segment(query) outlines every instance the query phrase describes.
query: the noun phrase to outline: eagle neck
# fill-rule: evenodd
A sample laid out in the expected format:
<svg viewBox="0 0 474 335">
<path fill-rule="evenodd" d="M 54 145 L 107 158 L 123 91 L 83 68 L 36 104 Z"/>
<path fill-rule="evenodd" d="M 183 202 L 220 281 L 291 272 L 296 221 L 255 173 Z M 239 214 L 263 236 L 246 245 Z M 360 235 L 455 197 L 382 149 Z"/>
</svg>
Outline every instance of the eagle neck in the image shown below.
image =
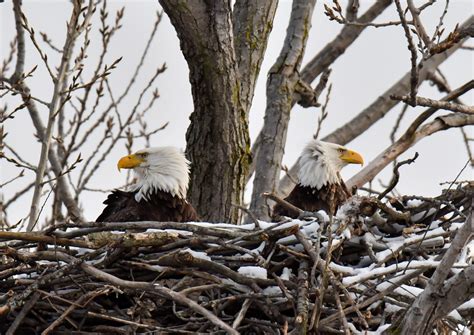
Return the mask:
<svg viewBox="0 0 474 335">
<path fill-rule="evenodd" d="M 187 182 L 182 181 L 174 175 L 159 173 L 150 169 L 136 169 L 135 172 L 138 178 L 138 182 L 133 186 L 133 190 L 136 192 L 135 199 L 138 203 L 142 200 L 149 201 L 151 196 L 160 191 L 171 194 L 171 196 L 175 196 L 184 200 L 186 196 L 186 188 Z"/>
<path fill-rule="evenodd" d="M 319 190 L 323 187 L 329 184 L 340 184 L 341 179 L 339 173 L 339 171 L 330 164 L 324 160 L 321 156 L 317 157 L 307 157 L 301 156 L 299 164 L 300 166 L 298 176 L 300 185 L 310 187 Z"/>
</svg>

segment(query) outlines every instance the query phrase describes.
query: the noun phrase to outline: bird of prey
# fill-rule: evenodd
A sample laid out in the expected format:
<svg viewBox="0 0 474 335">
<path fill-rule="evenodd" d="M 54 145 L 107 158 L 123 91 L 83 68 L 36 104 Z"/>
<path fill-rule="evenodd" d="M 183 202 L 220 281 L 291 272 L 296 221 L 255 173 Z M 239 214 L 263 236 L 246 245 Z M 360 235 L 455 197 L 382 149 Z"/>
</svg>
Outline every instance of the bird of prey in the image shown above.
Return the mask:
<svg viewBox="0 0 474 335">
<path fill-rule="evenodd" d="M 129 191 L 114 190 L 104 202 L 106 206 L 101 215 L 97 218 L 96 222 L 156 221 L 171 221 L 178 222 L 197 221 L 198 217 L 194 208 L 185 200 L 189 181 L 189 162 L 181 151 L 174 147 L 155 147 L 140 150 L 135 153 L 121 158 L 118 162 L 118 169 L 133 169 L 136 177 L 136 183 L 130 187 Z"/>
<path fill-rule="evenodd" d="M 285 200 L 299 208 L 305 211 L 313 212 L 323 210 L 332 216 L 337 210 L 339 205 L 347 200 L 351 195 L 340 175 L 340 170 L 348 164 L 363 164 L 363 159 L 360 154 L 344 147 L 340 145 L 316 140 L 311 140 L 304 149 L 298 161 L 299 168 L 298 177 L 298 183 Z M 280 204 L 276 204 L 273 209 L 273 219 L 278 220 L 283 216 L 297 218 L 300 214 L 285 207 Z"/>
</svg>

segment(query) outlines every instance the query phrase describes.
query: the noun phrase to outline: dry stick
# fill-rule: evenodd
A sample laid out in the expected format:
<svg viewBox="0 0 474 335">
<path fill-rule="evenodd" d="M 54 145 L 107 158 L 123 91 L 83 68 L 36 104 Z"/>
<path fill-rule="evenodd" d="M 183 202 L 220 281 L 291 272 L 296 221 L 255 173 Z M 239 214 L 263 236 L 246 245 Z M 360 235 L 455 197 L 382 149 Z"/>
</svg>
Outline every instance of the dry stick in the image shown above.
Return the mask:
<svg viewBox="0 0 474 335">
<path fill-rule="evenodd" d="M 298 334 L 306 334 L 308 329 L 308 306 L 309 308 L 308 293 L 309 286 L 308 277 L 308 272 L 309 270 L 307 261 L 302 261 L 299 265 L 297 283 L 298 283 L 297 306 L 297 313 L 295 319 L 295 329 Z"/>
<path fill-rule="evenodd" d="M 428 285 L 422 293 L 417 297 L 412 305 L 405 315 L 402 325 L 402 330 L 401 334 L 424 334 L 436 320 L 433 319 L 433 313 L 440 300 L 439 292 L 442 292 L 443 285 L 450 272 L 454 263 L 468 241 L 474 233 L 474 219 L 472 214 L 474 206 L 474 199 L 471 202 L 471 213 L 466 221 L 458 231 L 449 248 L 444 255 L 439 266 L 438 266 L 428 282 Z"/>
<path fill-rule="evenodd" d="M 336 287 L 333 287 L 335 300 L 336 300 L 337 308 L 340 315 L 341 324 L 342 324 L 344 329 L 344 333 L 347 335 L 351 335 L 348 324 L 347 319 L 344 313 L 339 295 L 338 291 Z"/>
<path fill-rule="evenodd" d="M 417 34 L 421 39 L 424 43 L 427 50 L 428 49 L 429 50 L 431 46 L 431 41 L 422 23 L 419 15 L 420 13 L 420 9 L 419 9 L 414 5 L 413 0 L 407 0 L 407 2 L 408 8 L 412 16 L 413 22 L 414 23 Z"/>
<path fill-rule="evenodd" d="M 202 315 L 215 325 L 229 333 L 229 334 L 238 335 L 239 333 L 221 320 L 217 316 L 184 295 L 158 284 L 153 284 L 146 282 L 132 281 L 124 280 L 98 269 L 93 266 L 86 263 L 81 263 L 80 266 L 82 270 L 97 279 L 106 281 L 121 288 L 128 288 L 134 290 L 142 290 L 161 294 L 177 303 L 187 306 L 197 313 Z M 38 254 L 46 255 L 54 259 L 59 259 L 65 262 L 70 263 L 78 261 L 76 258 L 61 252 L 39 252 Z"/>
<path fill-rule="evenodd" d="M 92 222 L 82 223 L 79 229 L 67 231 L 66 232 L 59 230 L 54 231 L 54 234 L 60 237 L 67 238 L 82 236 L 96 232 L 116 230 L 145 229 L 171 229 L 182 230 L 200 234 L 207 236 L 214 236 L 226 238 L 236 238 L 243 237 L 247 232 L 243 229 L 241 233 L 224 228 L 213 228 L 212 225 L 205 227 L 200 225 L 187 223 L 171 222 L 139 221 L 141 222 Z M 61 224 L 50 228 L 53 229 L 64 227 L 77 227 L 77 225 L 67 225 Z"/>
<path fill-rule="evenodd" d="M 89 316 L 111 321 L 117 322 L 138 327 L 156 330 L 166 331 L 166 329 L 152 325 L 150 325 L 142 323 L 135 322 L 128 320 L 108 315 L 88 311 L 87 314 Z"/>
<path fill-rule="evenodd" d="M 20 312 L 15 318 L 15 319 L 9 328 L 6 333 L 6 335 L 14 335 L 17 329 L 20 325 L 23 320 L 29 312 L 34 306 L 38 300 L 40 296 L 40 292 L 35 292 L 31 298 L 25 304 Z"/>
<path fill-rule="evenodd" d="M 111 289 L 106 288 L 104 289 L 97 290 L 90 292 L 88 292 L 81 296 L 72 304 L 53 322 L 40 334 L 43 335 L 47 335 L 51 332 L 58 326 L 62 323 L 65 318 L 78 307 L 85 307 L 93 299 L 100 295 L 108 293 Z"/>
<path fill-rule="evenodd" d="M 242 307 L 234 321 L 232 325 L 232 326 L 233 329 L 237 329 L 240 324 L 244 318 L 247 311 L 251 304 L 252 300 L 248 298 L 247 298 L 242 305 Z"/>
<path fill-rule="evenodd" d="M 321 259 L 318 252 L 316 251 L 308 240 L 308 239 L 300 230 L 294 235 L 302 245 L 305 250 L 311 258 L 318 269 L 323 273 L 327 273 L 330 281 L 334 288 L 339 287 L 337 288 L 341 289 L 348 299 L 354 306 L 354 302 L 352 298 L 347 290 L 336 278 L 331 270 L 326 266 L 327 262 Z M 355 310 L 358 315 L 366 326 L 367 324 L 365 319 L 359 309 L 360 308 L 355 308 Z M 316 315 L 312 315 L 312 324 L 316 322 Z M 318 242 L 318 250 L 319 248 L 319 240 Z"/>
<path fill-rule="evenodd" d="M 418 116 L 403 135 L 399 139 L 380 154 L 362 170 L 354 176 L 346 183 L 349 189 L 355 185 L 359 187 L 371 180 L 394 159 L 403 153 L 421 139 L 438 131 L 447 129 L 453 127 L 459 127 L 474 123 L 474 115 L 466 114 L 455 114 L 439 117 L 430 123 L 426 124 L 417 131 L 417 128 L 427 119 L 438 110 L 432 107 L 427 110 Z M 469 82 L 445 96 L 442 100 L 447 101 L 452 100 L 471 90 L 473 83 Z"/>
<path fill-rule="evenodd" d="M 27 253 L 23 253 L 26 259 L 41 260 L 62 261 L 71 264 L 65 267 L 72 266 L 76 269 L 79 264 L 85 272 L 99 279 L 102 279 L 123 288 L 129 288 L 137 290 L 144 290 L 167 297 L 179 303 L 186 305 L 197 312 L 209 318 L 213 322 L 222 328 L 233 334 L 238 334 L 236 331 L 231 331 L 231 328 L 220 320 L 214 315 L 197 304 L 193 301 L 165 287 L 144 282 L 134 282 L 123 280 L 108 274 L 89 265 L 84 263 L 80 264 L 81 260 L 68 255 L 62 252 L 54 251 L 45 251 L 47 252 Z"/>
<path fill-rule="evenodd" d="M 88 242 L 81 240 L 76 240 L 65 238 L 59 238 L 55 237 L 47 236 L 41 233 L 33 232 L 18 232 L 0 231 L 0 240 L 18 240 L 25 241 L 46 243 L 51 245 L 74 246 L 84 248 L 93 248 L 93 246 Z"/>
<path fill-rule="evenodd" d="M 419 79 L 418 79 L 417 56 L 417 50 L 412 38 L 411 33 L 406 20 L 405 15 L 400 3 L 400 0 L 395 0 L 396 7 L 402 24 L 408 44 L 408 48 L 410 52 L 411 56 L 411 68 L 410 91 L 410 104 L 415 107 L 416 101 L 416 97 Z"/>
<path fill-rule="evenodd" d="M 418 276 L 426 270 L 422 270 L 415 270 L 412 272 L 405 275 L 395 283 L 394 283 L 389 287 L 383 291 L 378 293 L 371 297 L 355 305 L 348 307 L 343 310 L 344 314 L 346 315 L 355 311 L 359 308 L 359 310 L 372 304 L 378 301 L 395 290 L 405 282 Z M 330 324 L 336 320 L 340 317 L 340 313 L 337 312 L 333 314 L 320 321 L 320 327 Z"/>
<path fill-rule="evenodd" d="M 330 96 L 332 88 L 332 84 L 330 84 L 327 91 L 325 102 L 321 109 L 321 114 L 318 118 L 317 129 L 314 135 L 313 136 L 314 139 L 317 139 L 322 128 L 322 124 L 328 115 L 327 108 L 330 98 Z"/>
<path fill-rule="evenodd" d="M 298 215 L 302 215 L 304 212 L 304 211 L 285 200 L 272 193 L 271 193 L 266 192 L 261 194 L 262 196 L 270 199 L 276 202 L 287 209 L 298 214 Z"/>
<path fill-rule="evenodd" d="M 398 182 L 400 177 L 399 168 L 404 165 L 408 164 L 408 165 L 413 163 L 418 157 L 419 156 L 418 152 L 416 152 L 413 158 L 405 160 L 396 164 L 393 170 L 393 176 L 390 182 L 385 191 L 384 191 L 378 195 L 377 199 L 381 200 L 390 192 L 394 189 Z"/>
<path fill-rule="evenodd" d="M 463 104 L 456 103 L 445 101 L 440 101 L 427 98 L 417 96 L 416 99 L 416 105 L 418 106 L 433 107 L 439 109 L 450 110 L 456 112 L 470 114 L 474 114 L 474 106 L 467 106 Z M 406 103 L 410 103 L 411 101 L 410 97 L 397 95 L 392 95 L 391 98 L 396 100 L 400 100 Z M 473 82 L 473 80 L 470 81 Z"/>
</svg>

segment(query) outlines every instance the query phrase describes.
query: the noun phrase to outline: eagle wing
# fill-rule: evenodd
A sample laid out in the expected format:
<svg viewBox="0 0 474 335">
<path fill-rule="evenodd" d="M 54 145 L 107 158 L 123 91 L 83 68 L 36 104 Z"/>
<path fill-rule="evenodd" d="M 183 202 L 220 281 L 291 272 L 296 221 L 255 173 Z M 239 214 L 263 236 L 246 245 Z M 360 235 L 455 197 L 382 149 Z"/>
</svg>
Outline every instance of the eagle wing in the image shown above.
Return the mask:
<svg viewBox="0 0 474 335">
<path fill-rule="evenodd" d="M 114 190 L 107 198 L 104 202 L 106 206 L 101 215 L 97 218 L 96 222 L 114 222 L 149 221 L 158 221 L 162 222 L 167 221 L 179 222 L 198 221 L 199 219 L 196 212 L 192 206 L 185 200 L 162 191 L 157 191 L 150 195 L 147 200 L 144 199 L 139 202 L 135 200 L 135 192 L 127 192 Z"/>
<path fill-rule="evenodd" d="M 314 188 L 297 184 L 289 195 L 285 200 L 299 208 L 305 211 L 314 212 L 321 210 L 323 210 L 329 213 L 335 214 L 340 204 L 346 201 L 351 196 L 345 185 L 341 179 L 341 183 L 326 185 L 318 190 Z M 279 204 L 276 204 L 273 209 L 272 219 L 276 221 L 280 219 L 283 216 L 294 218 L 298 217 L 299 213 L 291 210 Z"/>
</svg>

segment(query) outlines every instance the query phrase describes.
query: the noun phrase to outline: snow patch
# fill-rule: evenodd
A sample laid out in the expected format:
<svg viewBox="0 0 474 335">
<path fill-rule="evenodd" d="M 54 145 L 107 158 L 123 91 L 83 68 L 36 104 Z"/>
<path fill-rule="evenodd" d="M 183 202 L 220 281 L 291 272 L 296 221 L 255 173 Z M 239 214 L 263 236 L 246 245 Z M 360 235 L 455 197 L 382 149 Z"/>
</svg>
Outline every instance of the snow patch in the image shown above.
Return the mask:
<svg viewBox="0 0 474 335">
<path fill-rule="evenodd" d="M 277 296 L 282 294 L 282 290 L 277 286 L 268 286 L 270 287 L 266 287 L 263 291 L 264 296 L 265 295 L 272 296 Z"/>
<path fill-rule="evenodd" d="M 245 276 L 253 278 L 267 279 L 267 270 L 264 268 L 257 266 L 243 266 L 238 269 L 238 273 Z"/>
<path fill-rule="evenodd" d="M 416 208 L 423 204 L 424 202 L 418 199 L 411 199 L 413 200 L 408 200 L 407 203 L 406 207 L 409 208 Z"/>
<path fill-rule="evenodd" d="M 282 273 L 280 277 L 283 280 L 290 280 L 290 277 L 292 273 L 292 270 L 286 267 L 284 267 L 282 271 Z"/>
<path fill-rule="evenodd" d="M 187 249 L 184 249 L 180 252 L 186 252 L 190 253 L 193 257 L 205 260 L 211 261 L 211 258 L 204 252 L 198 252 L 193 250 L 189 248 L 185 248 Z"/>
<path fill-rule="evenodd" d="M 460 305 L 457 309 L 460 310 L 473 310 L 474 312 L 474 298 L 473 298 Z"/>
</svg>

